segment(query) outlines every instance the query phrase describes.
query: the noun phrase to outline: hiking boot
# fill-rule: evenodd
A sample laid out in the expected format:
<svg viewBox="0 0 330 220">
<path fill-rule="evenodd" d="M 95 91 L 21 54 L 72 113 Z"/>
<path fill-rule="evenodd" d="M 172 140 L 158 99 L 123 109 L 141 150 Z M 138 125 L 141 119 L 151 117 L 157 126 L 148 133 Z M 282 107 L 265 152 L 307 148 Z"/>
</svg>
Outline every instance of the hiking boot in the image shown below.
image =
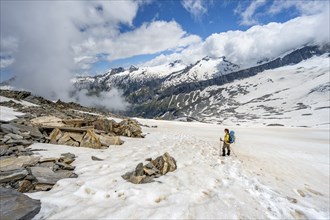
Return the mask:
<svg viewBox="0 0 330 220">
<path fill-rule="evenodd" d="M 222 154 L 222 156 L 227 156 L 224 154 Z"/>
<path fill-rule="evenodd" d="M 230 156 L 230 151 L 228 151 L 227 155 Z"/>
</svg>

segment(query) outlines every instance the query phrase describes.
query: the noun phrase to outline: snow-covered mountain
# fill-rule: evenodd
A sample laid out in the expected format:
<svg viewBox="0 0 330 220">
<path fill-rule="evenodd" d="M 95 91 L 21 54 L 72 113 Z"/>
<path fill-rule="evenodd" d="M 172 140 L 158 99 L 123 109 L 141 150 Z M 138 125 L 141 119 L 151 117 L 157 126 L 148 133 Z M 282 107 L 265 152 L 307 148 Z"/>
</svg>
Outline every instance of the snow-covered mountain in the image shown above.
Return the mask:
<svg viewBox="0 0 330 220">
<path fill-rule="evenodd" d="M 329 78 L 329 59 L 330 45 L 323 46 L 306 46 L 293 51 L 289 51 L 278 58 L 264 59 L 256 64 L 252 64 L 247 68 L 231 62 L 224 57 L 211 58 L 207 57 L 191 65 L 185 65 L 179 60 L 168 64 L 151 67 L 132 67 L 128 69 L 121 68 L 113 69 L 103 75 L 87 77 L 77 77 L 72 81 L 77 88 L 96 92 L 107 91 L 114 87 L 121 89 L 125 97 L 133 106 L 126 114 L 151 118 L 156 117 L 167 119 L 195 120 L 214 123 L 255 124 L 282 124 L 294 126 L 320 126 L 329 124 L 329 93 L 330 89 Z"/>
</svg>

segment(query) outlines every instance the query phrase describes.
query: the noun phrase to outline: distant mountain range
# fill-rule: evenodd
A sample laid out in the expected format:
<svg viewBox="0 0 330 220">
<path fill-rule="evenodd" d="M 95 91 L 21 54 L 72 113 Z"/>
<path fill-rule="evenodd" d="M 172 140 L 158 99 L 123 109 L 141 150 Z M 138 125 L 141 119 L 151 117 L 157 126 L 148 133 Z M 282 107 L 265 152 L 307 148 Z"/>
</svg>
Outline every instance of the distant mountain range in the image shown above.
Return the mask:
<svg viewBox="0 0 330 220">
<path fill-rule="evenodd" d="M 266 58 L 259 62 L 243 69 L 239 64 L 235 64 L 223 57 L 206 57 L 191 65 L 185 65 L 179 60 L 163 65 L 151 67 L 136 67 L 132 66 L 128 69 L 120 68 L 112 69 L 103 75 L 73 78 L 72 82 L 78 90 L 86 89 L 94 94 L 103 91 L 107 91 L 114 87 L 121 89 L 126 99 L 133 106 L 125 114 L 132 116 L 138 116 L 150 118 L 156 117 L 166 119 L 194 120 L 210 122 L 233 122 L 236 118 L 237 124 L 248 121 L 253 122 L 268 118 L 253 114 L 255 106 L 241 112 L 236 111 L 253 103 L 264 111 L 264 115 L 274 118 L 274 123 L 279 123 L 277 119 L 284 119 L 275 115 L 281 115 L 293 108 L 302 109 L 304 105 L 303 96 L 313 91 L 320 91 L 325 98 L 329 92 L 329 59 L 330 45 L 323 46 L 307 46 L 291 51 L 280 57 L 273 59 Z M 285 104 L 281 108 L 278 103 L 269 102 L 270 97 L 283 92 L 293 90 L 292 86 L 301 80 L 307 84 L 301 92 L 301 100 L 297 99 L 289 108 Z M 236 98 L 251 94 L 251 89 L 259 91 L 246 102 L 241 102 Z M 318 74 L 322 74 L 323 80 L 315 85 L 314 78 Z M 291 101 L 296 94 L 287 95 L 287 97 L 282 97 L 283 101 L 287 99 Z M 261 82 L 263 87 L 268 85 L 266 90 L 261 89 Z M 278 78 L 282 73 L 284 78 Z M 299 127 L 299 123 L 292 124 Z M 302 73 L 297 76 L 297 72 Z"/>
<path fill-rule="evenodd" d="M 121 89 L 124 97 L 131 105 L 127 111 L 119 113 L 131 116 L 172 120 L 197 121 L 235 125 L 250 124 L 299 126 L 309 126 L 318 127 L 329 126 L 330 109 L 329 104 L 330 80 L 330 44 L 321 46 L 315 45 L 308 45 L 286 53 L 279 57 L 273 58 L 265 58 L 256 63 L 245 66 L 233 63 L 225 57 L 205 57 L 193 64 L 186 65 L 180 60 L 158 66 L 144 67 L 131 66 L 128 70 L 121 67 L 112 69 L 102 75 L 92 76 L 82 76 L 71 79 L 75 89 L 72 93 L 73 98 L 80 91 L 87 92 L 89 96 L 97 98 L 98 95 L 114 88 Z"/>
</svg>

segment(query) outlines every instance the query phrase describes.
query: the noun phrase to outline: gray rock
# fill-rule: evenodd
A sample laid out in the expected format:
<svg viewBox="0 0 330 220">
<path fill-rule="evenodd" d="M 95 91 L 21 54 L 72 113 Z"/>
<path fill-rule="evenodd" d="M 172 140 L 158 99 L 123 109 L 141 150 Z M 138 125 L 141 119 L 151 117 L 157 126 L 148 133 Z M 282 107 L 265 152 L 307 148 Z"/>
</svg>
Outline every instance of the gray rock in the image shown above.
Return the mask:
<svg viewBox="0 0 330 220">
<path fill-rule="evenodd" d="M 143 164 L 144 163 L 139 163 L 136 168 L 135 171 L 134 175 L 135 173 L 135 176 L 143 176 L 144 175 Z"/>
<path fill-rule="evenodd" d="M 19 128 L 11 124 L 1 124 L 0 126 L 0 130 L 6 133 L 12 133 L 20 135 L 22 133 L 19 130 Z"/>
<path fill-rule="evenodd" d="M 2 156 L 6 155 L 9 148 L 9 147 L 5 145 L 1 145 L 0 148 L 0 156 Z"/>
<path fill-rule="evenodd" d="M 60 157 L 59 162 L 62 162 L 67 164 L 71 164 L 75 159 L 74 158 L 64 157 Z"/>
<path fill-rule="evenodd" d="M 41 206 L 40 200 L 36 200 L 32 199 L 25 195 L 21 193 L 11 189 L 0 188 L 0 216 L 2 220 L 13 219 L 32 219 L 35 215 L 39 213 Z"/>
<path fill-rule="evenodd" d="M 15 169 L 17 170 L 13 170 L 0 172 L 0 183 L 11 182 L 9 181 L 14 181 L 22 179 L 28 175 L 28 171 L 25 169 Z"/>
<path fill-rule="evenodd" d="M 176 162 L 174 158 L 172 157 L 166 152 L 164 155 L 158 157 L 154 160 L 152 162 L 155 167 L 159 170 L 160 170 L 162 175 L 164 175 L 168 172 L 173 172 L 176 168 Z"/>
<path fill-rule="evenodd" d="M 39 130 L 37 127 L 28 126 L 20 124 L 13 123 L 9 124 L 21 130 L 22 131 L 29 132 L 29 133 L 32 137 L 39 138 L 44 138 L 44 136 Z M 18 135 L 22 135 L 21 133 Z"/>
<path fill-rule="evenodd" d="M 152 169 L 156 167 L 150 162 L 144 166 L 147 167 L 145 168 Z M 151 160 L 150 159 L 150 161 L 151 161 Z"/>
<path fill-rule="evenodd" d="M 34 187 L 31 181 L 24 179 L 24 180 L 19 182 L 19 186 L 17 190 L 19 192 L 23 192 L 21 193 L 27 192 L 33 188 Z"/>
<path fill-rule="evenodd" d="M 61 156 L 69 158 L 76 158 L 75 154 L 69 153 L 64 153 L 62 154 L 61 155 Z"/>
<path fill-rule="evenodd" d="M 17 134 L 9 133 L 5 135 L 5 138 L 8 137 L 12 139 L 18 140 L 22 140 L 23 138 L 23 136 Z"/>
<path fill-rule="evenodd" d="M 30 145 L 33 143 L 31 141 L 25 140 L 24 139 L 20 140 L 15 140 L 11 139 L 9 140 L 5 143 L 10 144 L 15 144 L 26 145 Z"/>
<path fill-rule="evenodd" d="M 35 156 L 21 156 L 17 157 L 9 157 L 1 160 L 0 167 L 0 171 L 7 171 L 11 170 L 20 169 L 21 167 L 32 166 L 39 162 L 39 157 Z"/>
<path fill-rule="evenodd" d="M 155 174 L 160 174 L 160 171 L 158 169 L 154 168 L 151 169 L 144 167 L 144 173 L 148 175 L 148 176 L 157 175 Z"/>
<path fill-rule="evenodd" d="M 34 177 L 35 175 L 35 177 L 39 183 L 48 184 L 53 184 L 53 185 L 59 180 L 65 178 L 72 178 L 76 177 L 76 173 L 75 175 L 72 171 L 64 170 L 62 170 L 55 172 L 51 169 L 46 167 L 31 167 L 31 172 Z"/>
<path fill-rule="evenodd" d="M 71 166 L 71 165 L 61 162 L 56 162 L 56 165 L 58 165 L 60 169 L 69 170 L 74 170 L 75 168 L 75 166 Z"/>
<path fill-rule="evenodd" d="M 146 177 L 142 179 L 141 183 L 146 184 L 144 183 L 149 183 L 154 182 L 154 177 L 152 176 L 146 176 Z"/>
<path fill-rule="evenodd" d="M 130 179 L 130 178 L 133 174 L 133 172 L 126 172 L 123 176 L 122 174 L 122 178 L 126 180 Z"/>
<path fill-rule="evenodd" d="M 51 189 L 52 189 L 53 185 L 52 184 L 48 184 L 38 183 L 35 185 L 35 190 L 40 191 L 47 191 Z"/>
<path fill-rule="evenodd" d="M 48 162 L 44 162 L 38 163 L 38 166 L 41 167 L 47 167 L 51 169 L 53 169 L 53 168 L 55 164 L 55 162 L 49 161 Z"/>
<path fill-rule="evenodd" d="M 135 183 L 133 184 L 138 184 L 143 183 L 143 181 L 146 176 L 145 175 L 141 176 L 136 176 L 132 175 L 128 180 L 130 182 Z"/>
<path fill-rule="evenodd" d="M 104 160 L 97 157 L 93 156 L 90 158 L 95 161 L 102 161 Z"/>
</svg>

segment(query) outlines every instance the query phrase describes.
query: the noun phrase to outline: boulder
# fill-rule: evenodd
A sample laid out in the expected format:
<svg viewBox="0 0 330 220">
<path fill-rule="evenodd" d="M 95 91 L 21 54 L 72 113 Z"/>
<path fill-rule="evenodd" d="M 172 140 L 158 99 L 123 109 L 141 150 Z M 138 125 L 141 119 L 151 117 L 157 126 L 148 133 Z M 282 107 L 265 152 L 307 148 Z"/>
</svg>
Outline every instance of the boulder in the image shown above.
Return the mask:
<svg viewBox="0 0 330 220">
<path fill-rule="evenodd" d="M 0 131 L 2 131 L 6 133 L 12 133 L 16 134 L 21 135 L 21 132 L 20 132 L 18 127 L 17 127 L 12 124 L 1 124 L 0 127 Z"/>
<path fill-rule="evenodd" d="M 114 136 L 102 135 L 98 135 L 99 139 L 100 139 L 101 145 L 105 146 L 116 145 L 121 145 L 125 142 L 121 140 L 119 136 Z"/>
<path fill-rule="evenodd" d="M 68 170 L 63 171 L 59 171 L 55 172 L 51 169 L 47 167 L 31 167 L 31 174 L 37 179 L 38 183 L 43 184 L 48 184 L 53 185 L 59 180 L 65 178 L 69 178 L 76 177 L 76 173 L 75 175 L 72 171 L 66 171 Z"/>
<path fill-rule="evenodd" d="M 138 184 L 154 182 L 153 178 L 157 178 L 163 175 L 164 175 L 168 172 L 172 172 L 177 168 L 175 159 L 172 157 L 167 153 L 163 155 L 158 157 L 154 160 L 149 159 L 152 160 L 144 166 L 143 163 L 139 163 L 136 167 L 134 171 L 135 172 L 128 172 L 123 175 L 122 174 L 122 178 L 126 180 L 135 184 Z"/>
<path fill-rule="evenodd" d="M 164 175 L 168 172 L 173 172 L 176 168 L 176 162 L 174 158 L 172 157 L 167 153 L 165 153 L 165 154 L 156 158 L 155 160 L 151 161 L 152 164 L 159 170 L 160 170 L 162 175 Z"/>
<path fill-rule="evenodd" d="M 36 138 L 44 138 L 44 136 L 39 130 L 37 127 L 29 126 L 16 123 L 13 123 L 9 124 L 17 128 L 22 132 L 27 132 L 28 135 L 33 137 Z M 25 136 L 27 135 L 23 133 L 19 133 L 19 135 L 21 135 Z"/>
<path fill-rule="evenodd" d="M 52 144 L 56 144 L 57 142 L 62 136 L 63 135 L 60 129 L 56 128 L 51 132 L 50 136 L 49 134 L 50 143 Z"/>
<path fill-rule="evenodd" d="M 100 139 L 92 130 L 88 129 L 86 133 L 83 137 L 82 142 L 81 141 L 80 146 L 84 147 L 95 148 L 101 148 L 101 144 Z"/>
<path fill-rule="evenodd" d="M 34 187 L 31 181 L 24 179 L 24 180 L 19 182 L 19 186 L 17 190 L 19 192 L 23 192 L 21 193 L 27 192 L 33 188 Z"/>
<path fill-rule="evenodd" d="M 67 132 L 66 132 L 57 140 L 57 144 L 64 145 L 74 146 L 79 147 L 82 139 L 83 135 L 79 133 Z M 75 141 L 78 140 L 80 141 Z"/>
<path fill-rule="evenodd" d="M 6 155 L 9 148 L 8 146 L 4 145 L 0 145 L 0 156 L 2 156 Z"/>
<path fill-rule="evenodd" d="M 75 168 L 75 167 L 65 163 L 61 162 L 56 162 L 56 165 L 58 165 L 60 169 L 67 170 L 74 170 Z"/>
<path fill-rule="evenodd" d="M 95 161 L 103 161 L 103 159 L 97 158 L 99 157 L 91 156 L 91 159 Z"/>
<path fill-rule="evenodd" d="M 136 176 L 132 175 L 132 177 L 131 175 L 128 181 L 134 183 L 134 184 L 138 184 L 143 183 L 143 180 L 146 176 L 145 175 L 141 176 Z"/>
<path fill-rule="evenodd" d="M 74 154 L 70 153 L 65 153 L 61 154 L 61 156 L 59 160 L 59 162 L 64 162 L 62 163 L 70 164 L 75 160 L 76 156 Z"/>
<path fill-rule="evenodd" d="M 143 167 L 143 163 L 139 163 L 136 168 L 134 174 L 136 176 L 143 176 L 144 172 Z"/>
<path fill-rule="evenodd" d="M 42 183 L 38 183 L 34 185 L 35 189 L 35 190 L 40 191 L 47 191 L 51 189 L 52 189 L 53 185 L 54 184 L 46 184 Z"/>
<path fill-rule="evenodd" d="M 35 215 L 39 213 L 41 206 L 41 204 L 39 200 L 35 200 L 30 198 L 22 193 L 16 191 L 11 189 L 1 188 L 0 189 L 0 214 L 1 220 L 14 219 L 32 219 Z"/>
<path fill-rule="evenodd" d="M 110 120 L 103 118 L 101 118 L 99 119 L 94 122 L 93 121 L 93 125 L 95 129 L 104 131 L 106 133 L 110 133 L 113 129 L 113 124 L 116 123 L 112 120 Z"/>
<path fill-rule="evenodd" d="M 22 179 L 28 175 L 28 171 L 26 169 L 22 168 L 21 169 L 17 169 L 8 171 L 4 171 L 0 172 L 0 183 L 4 183 L 18 180 Z"/>
<path fill-rule="evenodd" d="M 39 162 L 40 157 L 34 156 L 20 156 L 18 157 L 9 157 L 1 160 L 0 167 L 0 171 L 6 171 L 18 169 L 23 168 L 21 167 L 32 166 Z"/>
</svg>

